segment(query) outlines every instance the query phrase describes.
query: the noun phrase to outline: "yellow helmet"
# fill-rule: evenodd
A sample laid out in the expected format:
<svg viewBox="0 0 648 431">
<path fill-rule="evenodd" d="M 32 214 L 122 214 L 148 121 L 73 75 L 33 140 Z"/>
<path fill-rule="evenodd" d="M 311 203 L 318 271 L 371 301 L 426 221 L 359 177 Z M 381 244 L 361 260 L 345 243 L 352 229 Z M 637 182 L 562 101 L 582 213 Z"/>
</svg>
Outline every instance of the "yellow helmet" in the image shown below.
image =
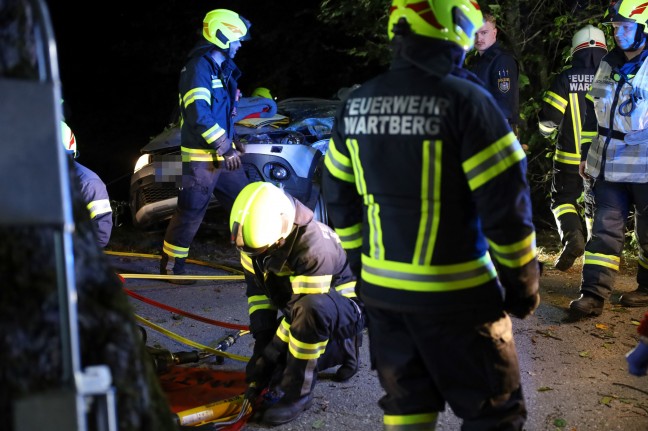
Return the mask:
<svg viewBox="0 0 648 431">
<path fill-rule="evenodd" d="M 249 34 L 250 22 L 235 12 L 225 9 L 216 9 L 207 13 L 203 21 L 203 35 L 206 40 L 220 48 L 225 50 L 229 48 L 232 42 L 247 40 L 249 39 Z"/>
<path fill-rule="evenodd" d="M 67 153 L 72 155 L 75 159 L 77 155 L 77 148 L 76 139 L 74 134 L 71 129 L 66 123 L 65 121 L 61 121 L 61 141 Z"/>
<path fill-rule="evenodd" d="M 589 24 L 574 33 L 572 40 L 572 54 L 582 49 L 593 48 L 601 48 L 607 50 L 606 39 L 603 31 Z"/>
<path fill-rule="evenodd" d="M 254 89 L 251 95 L 251 97 L 261 97 L 271 99 L 273 99 L 269 89 L 264 87 L 259 87 L 255 89 Z"/>
<path fill-rule="evenodd" d="M 475 33 L 483 24 L 483 15 L 477 2 L 472 0 L 393 0 L 389 13 L 388 31 L 389 39 L 393 38 L 395 34 L 395 27 L 401 19 L 405 20 L 413 33 L 418 35 L 452 42 L 460 46 L 467 51 L 473 47 Z"/>
<path fill-rule="evenodd" d="M 648 33 L 648 6 L 645 0 L 613 0 L 610 4 L 604 15 L 604 22 L 635 22 L 641 26 L 641 31 L 644 33 Z"/>
<path fill-rule="evenodd" d="M 295 218 L 295 206 L 291 198 L 285 194 L 283 190 L 268 182 L 255 182 L 247 185 L 241 191 L 234 202 L 230 215 L 230 225 L 232 241 L 241 252 L 253 256 L 272 250 L 283 244 L 282 240 L 286 238 L 293 230 Z"/>
</svg>

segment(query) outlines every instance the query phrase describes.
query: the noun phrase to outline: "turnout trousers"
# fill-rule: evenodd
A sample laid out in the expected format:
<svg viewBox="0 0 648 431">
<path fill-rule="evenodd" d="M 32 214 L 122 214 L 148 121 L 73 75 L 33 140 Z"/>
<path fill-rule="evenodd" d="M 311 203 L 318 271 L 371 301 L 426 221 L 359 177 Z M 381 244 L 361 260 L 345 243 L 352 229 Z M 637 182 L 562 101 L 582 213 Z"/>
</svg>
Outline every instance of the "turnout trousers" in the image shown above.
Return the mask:
<svg viewBox="0 0 648 431">
<path fill-rule="evenodd" d="M 182 187 L 179 192 L 177 206 L 173 216 L 167 228 L 164 239 L 164 252 L 171 256 L 182 259 L 187 257 L 190 246 L 202 222 L 213 194 L 228 212 L 238 194 L 249 182 L 245 173 L 242 168 L 231 171 L 215 167 L 213 162 L 197 161 L 183 162 L 183 170 Z"/>
<path fill-rule="evenodd" d="M 522 394 L 518 359 L 513 337 L 512 322 L 508 316 L 502 312 L 501 317 L 493 321 L 474 324 L 458 322 L 435 322 L 426 313 L 406 313 L 366 306 L 372 366 L 377 370 L 380 382 L 386 393 L 378 402 L 384 413 L 384 429 L 389 431 L 396 430 L 427 430 L 434 429 L 438 413 L 444 410 L 446 401 L 457 416 L 462 419 L 462 431 L 510 430 L 521 430 L 528 414 Z"/>
<path fill-rule="evenodd" d="M 592 236 L 586 245 L 581 288 L 581 292 L 587 292 L 595 295 L 605 300 L 609 300 L 620 265 L 621 256 L 625 242 L 625 236 L 627 221 L 630 214 L 634 209 L 634 232 L 640 251 L 638 262 L 637 283 L 643 288 L 648 288 L 648 183 L 624 183 L 595 180 L 593 187 L 595 209 Z"/>
<path fill-rule="evenodd" d="M 356 336 L 361 335 L 364 320 L 360 309 L 354 301 L 335 292 L 324 294 L 310 294 L 302 296 L 292 307 L 289 314 L 280 322 L 277 334 L 264 352 L 263 356 L 283 367 L 283 372 L 279 378 L 278 388 L 287 400 L 294 400 L 311 392 L 315 385 L 318 372 L 334 366 L 342 364 L 347 353 L 347 345 L 355 341 Z M 286 363 L 281 364 L 283 357 Z"/>
<path fill-rule="evenodd" d="M 588 228 L 591 224 L 592 214 L 591 201 L 588 197 L 590 192 L 589 188 L 577 171 L 563 168 L 562 164 L 554 162 L 554 166 L 551 189 L 551 209 L 555 219 L 562 245 L 572 241 L 577 244 L 581 244 L 581 253 L 587 237 L 584 232 L 582 218 L 580 214 L 581 205 L 577 202 L 583 194 L 584 196 L 583 202 L 585 210 L 585 217 Z"/>
</svg>

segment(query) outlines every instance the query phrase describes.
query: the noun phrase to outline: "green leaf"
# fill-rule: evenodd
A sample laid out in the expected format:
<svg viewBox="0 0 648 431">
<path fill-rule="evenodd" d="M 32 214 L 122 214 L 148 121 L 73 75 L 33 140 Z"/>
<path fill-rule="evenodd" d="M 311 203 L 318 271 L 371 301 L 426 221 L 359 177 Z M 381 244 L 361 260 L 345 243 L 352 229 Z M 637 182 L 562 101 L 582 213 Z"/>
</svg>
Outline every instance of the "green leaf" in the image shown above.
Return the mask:
<svg viewBox="0 0 648 431">
<path fill-rule="evenodd" d="M 563 428 L 567 425 L 567 421 L 561 418 L 556 418 L 553 423 L 555 427 Z"/>
</svg>

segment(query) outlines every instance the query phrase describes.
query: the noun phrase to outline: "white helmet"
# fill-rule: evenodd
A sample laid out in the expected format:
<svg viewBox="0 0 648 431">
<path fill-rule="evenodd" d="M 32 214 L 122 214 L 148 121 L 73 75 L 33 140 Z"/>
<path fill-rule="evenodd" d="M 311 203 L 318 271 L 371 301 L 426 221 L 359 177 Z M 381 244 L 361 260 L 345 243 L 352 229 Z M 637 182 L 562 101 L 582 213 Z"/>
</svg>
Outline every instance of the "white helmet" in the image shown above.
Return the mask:
<svg viewBox="0 0 648 431">
<path fill-rule="evenodd" d="M 61 121 L 62 143 L 67 153 L 72 155 L 75 159 L 77 155 L 77 148 L 76 139 L 74 134 L 69 126 L 64 122 L 66 121 Z"/>
<path fill-rule="evenodd" d="M 599 48 L 607 50 L 606 40 L 604 32 L 598 28 L 588 24 L 575 33 L 572 39 L 572 48 L 571 53 L 572 55 L 577 51 L 588 48 Z"/>
</svg>

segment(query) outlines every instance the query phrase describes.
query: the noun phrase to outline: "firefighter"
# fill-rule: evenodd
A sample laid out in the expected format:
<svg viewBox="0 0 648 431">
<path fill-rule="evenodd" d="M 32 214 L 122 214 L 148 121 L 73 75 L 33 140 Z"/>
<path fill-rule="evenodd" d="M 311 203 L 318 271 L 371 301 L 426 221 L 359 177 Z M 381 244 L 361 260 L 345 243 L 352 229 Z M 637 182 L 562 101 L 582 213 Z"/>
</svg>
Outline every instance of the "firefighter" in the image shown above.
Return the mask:
<svg viewBox="0 0 648 431">
<path fill-rule="evenodd" d="M 255 181 L 244 188 L 233 205 L 230 221 L 233 242 L 240 251 L 246 280 L 251 332 L 255 339 L 253 353 L 246 370 L 250 391 L 248 395 L 255 397 L 267 386 L 278 401 L 263 412 L 262 421 L 270 425 L 277 425 L 291 421 L 311 405 L 318 371 L 339 365 L 333 380 L 346 381 L 358 371 L 358 350 L 364 325 L 361 308 L 354 291 L 355 280 L 337 236 L 330 227 L 313 219 L 313 212 L 281 189 L 269 183 Z"/>
<path fill-rule="evenodd" d="M 239 191 L 249 182 L 242 167 L 239 155 L 245 151 L 242 145 L 234 142 L 234 116 L 238 94 L 237 81 L 242 74 L 233 60 L 242 42 L 249 39 L 250 22 L 237 13 L 224 9 L 216 9 L 207 13 L 203 21 L 203 39 L 190 52 L 188 61 L 181 71 L 179 83 L 181 123 L 181 149 L 183 165 L 182 187 L 179 192 L 177 206 L 165 234 L 159 271 L 163 275 L 186 275 L 185 263 L 191 243 L 203 220 L 213 193 L 228 212 Z M 184 279 L 169 279 L 172 284 L 193 284 L 196 280 Z"/>
<path fill-rule="evenodd" d="M 352 269 L 360 278 L 357 289 L 366 311 L 372 361 L 386 394 L 378 402 L 384 413 L 384 430 L 434 429 L 438 414 L 448 404 L 463 423 L 462 429 L 487 430 L 521 430 L 527 417 L 510 314 L 523 319 L 539 305 L 539 272 L 529 187 L 526 178 L 526 155 L 491 94 L 457 72 L 483 21 L 478 5 L 471 0 L 426 0 L 394 0 L 389 15 L 388 33 L 395 54 L 390 69 L 352 91 L 337 113 L 325 161 L 323 189 L 329 215 L 347 253 Z"/>
<path fill-rule="evenodd" d="M 558 131 L 554 155 L 551 192 L 551 209 L 555 218 L 562 246 L 560 254 L 554 265 L 559 271 L 567 271 L 578 257 L 582 256 L 591 226 L 593 208 L 589 203 L 589 193 L 587 186 L 584 199 L 586 228 L 584 231 L 579 202 L 584 190 L 584 183 L 578 172 L 581 157 L 580 152 L 580 143 L 581 129 L 586 113 L 586 107 L 590 107 L 589 115 L 594 115 L 592 104 L 585 104 L 585 95 L 589 90 L 600 61 L 607 52 L 605 33 L 590 24 L 576 31 L 572 39 L 571 52 L 572 61 L 570 66 L 559 74 L 543 97 L 542 109 L 539 115 L 539 132 L 548 138 Z"/>
<path fill-rule="evenodd" d="M 620 296 L 621 305 L 632 307 L 648 306 L 648 103 L 644 100 L 648 88 L 648 70 L 646 45 L 648 29 L 648 11 L 644 2 L 637 0 L 613 1 L 604 16 L 604 22 L 613 26 L 615 46 L 602 60 L 586 98 L 592 105 L 596 116 L 586 117 L 581 138 L 581 161 L 579 169 L 582 176 L 593 182 L 594 214 L 591 239 L 586 243 L 580 297 L 571 302 L 569 308 L 575 319 L 601 315 L 605 301 L 610 299 L 615 277 L 619 269 L 625 238 L 626 225 L 629 214 L 634 211 L 634 229 L 639 251 L 637 277 L 638 289 Z"/>
<path fill-rule="evenodd" d="M 98 245 L 103 249 L 109 243 L 113 225 L 112 210 L 106 185 L 96 173 L 75 160 L 78 154 L 77 149 L 76 137 L 65 121 L 61 121 L 62 142 L 66 151 L 72 158 L 74 172 L 80 183 L 81 193 L 83 198 L 86 203 L 90 216 L 94 226 Z"/>
</svg>

